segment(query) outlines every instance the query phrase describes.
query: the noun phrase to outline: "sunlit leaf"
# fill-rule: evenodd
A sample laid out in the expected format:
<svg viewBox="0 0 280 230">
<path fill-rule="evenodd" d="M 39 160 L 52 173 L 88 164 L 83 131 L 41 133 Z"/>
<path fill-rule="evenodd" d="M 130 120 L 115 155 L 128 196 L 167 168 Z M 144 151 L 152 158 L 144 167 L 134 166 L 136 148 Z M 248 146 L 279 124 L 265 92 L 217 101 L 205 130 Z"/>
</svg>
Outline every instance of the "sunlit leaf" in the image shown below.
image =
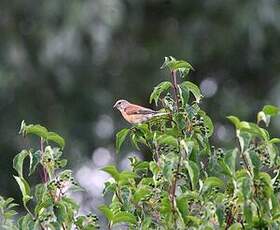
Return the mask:
<svg viewBox="0 0 280 230">
<path fill-rule="evenodd" d="M 33 198 L 32 197 L 30 193 L 30 187 L 26 180 L 24 178 L 15 176 L 14 177 L 16 180 L 19 186 L 22 193 L 22 199 L 25 206 L 29 200 Z"/>
<path fill-rule="evenodd" d="M 15 156 L 13 160 L 13 167 L 17 172 L 20 177 L 23 177 L 23 164 L 25 159 L 29 154 L 30 153 L 26 150 L 24 150 L 22 151 Z"/>
<path fill-rule="evenodd" d="M 109 165 L 107 166 L 103 168 L 102 167 L 102 171 L 104 171 L 111 175 L 116 181 L 119 181 L 120 175 L 119 171 L 117 169 L 114 165 Z"/>
<path fill-rule="evenodd" d="M 183 60 L 177 60 L 173 57 L 171 56 L 163 58 L 165 59 L 163 65 L 162 64 L 161 69 L 168 67 L 170 71 L 177 71 L 182 72 L 183 76 L 185 74 L 188 74 L 190 70 L 194 70 L 190 63 L 187 62 Z"/>
<path fill-rule="evenodd" d="M 32 134 L 36 135 L 45 139 L 47 139 L 48 134 L 48 130 L 45 127 L 38 124 L 36 125 L 30 124 L 32 125 L 29 125 L 25 126 L 24 133 L 27 134 Z"/>
<path fill-rule="evenodd" d="M 54 132 L 48 132 L 47 134 L 47 138 L 45 138 L 49 141 L 52 141 L 59 145 L 62 149 L 63 149 L 65 145 L 65 141 L 64 138 L 61 137 L 61 136 Z"/>
<path fill-rule="evenodd" d="M 235 223 L 231 225 L 228 229 L 229 230 L 241 230 L 242 229 L 242 225 L 239 223 Z"/>
<path fill-rule="evenodd" d="M 137 222 L 136 218 L 132 213 L 121 211 L 114 215 L 112 220 L 113 224 L 122 223 L 126 223 L 135 224 Z"/>
<path fill-rule="evenodd" d="M 240 127 L 240 121 L 238 117 L 232 116 L 227 116 L 227 117 L 231 122 L 232 123 L 233 123 L 236 129 L 239 129 Z"/>
<path fill-rule="evenodd" d="M 187 222 L 186 218 L 189 213 L 188 201 L 187 197 L 183 196 L 179 196 L 181 197 L 176 198 L 176 205 L 182 218 L 185 223 Z"/>
<path fill-rule="evenodd" d="M 151 192 L 151 190 L 149 186 L 142 186 L 138 188 L 137 189 L 134 194 L 133 197 L 134 202 L 137 203 L 143 198 Z"/>
<path fill-rule="evenodd" d="M 275 116 L 279 115 L 280 113 L 280 108 L 272 105 L 265 105 L 262 110 L 266 115 Z"/>
<path fill-rule="evenodd" d="M 107 205 L 103 205 L 98 208 L 104 215 L 108 220 L 108 221 L 112 221 L 114 216 L 114 215 L 113 213 Z"/>
</svg>

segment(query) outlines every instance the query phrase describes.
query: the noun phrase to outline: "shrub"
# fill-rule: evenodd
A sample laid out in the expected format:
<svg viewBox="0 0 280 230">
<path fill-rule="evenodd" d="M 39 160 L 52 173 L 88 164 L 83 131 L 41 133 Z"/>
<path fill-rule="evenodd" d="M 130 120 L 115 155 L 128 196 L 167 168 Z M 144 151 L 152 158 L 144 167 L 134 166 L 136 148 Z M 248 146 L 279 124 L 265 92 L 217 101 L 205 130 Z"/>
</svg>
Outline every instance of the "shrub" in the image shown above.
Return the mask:
<svg viewBox="0 0 280 230">
<path fill-rule="evenodd" d="M 152 156 L 152 161 L 142 161 L 135 157 L 130 158 L 131 171 L 120 171 L 112 164 L 101 169 L 113 177 L 105 183 L 104 194 L 111 194 L 110 204 L 99 206 L 100 210 L 108 220 L 108 228 L 112 229 L 116 224 L 133 229 L 280 229 L 280 214 L 279 201 L 280 179 L 279 172 L 280 162 L 278 145 L 280 138 L 271 138 L 269 133 L 266 129 L 270 122 L 270 118 L 279 114 L 279 108 L 268 104 L 257 115 L 256 123 L 241 121 L 236 116 L 228 116 L 229 121 L 234 125 L 236 132 L 236 142 L 230 150 L 212 146 L 208 140 L 212 136 L 214 128 L 210 117 L 200 108 L 199 103 L 202 97 L 199 87 L 186 79 L 193 68 L 189 63 L 170 57 L 166 57 L 162 68 L 171 71 L 171 80 L 162 82 L 155 87 L 150 97 L 150 102 L 160 104 L 165 115 L 155 117 L 145 123 L 120 130 L 116 136 L 116 149 L 118 153 L 127 136 L 136 149 L 146 148 Z M 11 198 L 5 200 L 0 196 L 0 224 L 7 229 L 36 229 L 93 229 L 98 228 L 97 219 L 95 215 L 82 216 L 78 215 L 79 206 L 65 192 L 70 189 L 80 190 L 80 187 L 73 177 L 70 170 L 62 170 L 68 162 L 61 158 L 64 145 L 64 139 L 56 133 L 48 131 L 45 127 L 38 125 L 26 125 L 23 121 L 20 132 L 23 136 L 30 135 L 40 136 L 39 150 L 25 149 L 15 156 L 13 165 L 18 174 L 15 178 L 22 193 L 22 201 L 27 213 L 15 223 L 12 218 L 16 213 L 12 210 L 15 205 Z M 32 175 L 36 170 L 40 172 L 42 182 L 31 189 L 25 174 Z M 27 170 L 24 166 L 24 160 L 29 157 L 29 166 Z M 178 78 L 182 79 L 179 84 Z"/>
<path fill-rule="evenodd" d="M 202 96 L 199 88 L 191 82 L 186 80 L 189 73 L 193 68 L 188 62 L 176 60 L 172 57 L 168 57 L 161 68 L 167 68 L 171 73 L 171 81 L 164 81 L 155 87 L 150 97 L 150 102 L 160 103 L 167 115 L 155 118 L 144 124 L 134 126 L 129 129 L 123 129 L 117 133 L 116 145 L 118 150 L 128 135 L 134 147 L 138 149 L 145 146 L 153 157 L 152 161 L 142 161 L 134 157 L 130 158 L 132 171 L 119 172 L 113 164 L 102 169 L 111 175 L 113 180 L 108 181 L 105 185 L 104 193 L 113 193 L 111 204 L 101 206 L 100 209 L 107 218 L 109 223 L 109 228 L 120 222 L 126 222 L 133 229 L 184 229 L 191 228 L 208 229 L 227 228 L 232 229 L 271 228 L 280 229 L 279 188 L 279 153 L 276 144 L 280 142 L 279 138 L 270 138 L 268 131 L 260 126 L 263 122 L 267 127 L 271 117 L 279 114 L 279 108 L 269 105 L 264 107 L 257 117 L 257 124 L 239 120 L 236 116 L 228 116 L 229 121 L 233 124 L 236 130 L 236 146 L 231 149 L 216 148 L 209 143 L 209 139 L 213 133 L 213 125 L 211 120 L 199 105 Z M 184 79 L 181 83 L 176 82 L 178 78 Z"/>
</svg>

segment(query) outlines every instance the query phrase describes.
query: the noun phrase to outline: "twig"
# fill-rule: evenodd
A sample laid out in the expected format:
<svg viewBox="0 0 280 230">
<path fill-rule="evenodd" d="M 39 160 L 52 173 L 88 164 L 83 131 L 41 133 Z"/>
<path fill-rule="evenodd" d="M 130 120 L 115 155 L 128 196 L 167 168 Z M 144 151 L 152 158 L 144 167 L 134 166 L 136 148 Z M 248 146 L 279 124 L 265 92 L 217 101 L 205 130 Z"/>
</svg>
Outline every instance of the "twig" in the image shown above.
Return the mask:
<svg viewBox="0 0 280 230">
<path fill-rule="evenodd" d="M 48 181 L 48 175 L 45 167 L 43 165 L 42 168 L 43 166 L 42 172 L 43 170 L 43 176 L 42 180 L 44 184 L 45 183 Z M 44 150 L 44 139 L 41 137 L 40 143 L 41 157 L 42 158 L 43 158 Z"/>
<path fill-rule="evenodd" d="M 171 73 L 172 73 L 172 83 L 174 91 L 174 96 L 176 103 L 176 112 L 180 111 L 179 110 L 179 105 L 180 107 L 179 103 L 178 94 L 177 77 L 176 72 L 174 69 Z"/>
</svg>

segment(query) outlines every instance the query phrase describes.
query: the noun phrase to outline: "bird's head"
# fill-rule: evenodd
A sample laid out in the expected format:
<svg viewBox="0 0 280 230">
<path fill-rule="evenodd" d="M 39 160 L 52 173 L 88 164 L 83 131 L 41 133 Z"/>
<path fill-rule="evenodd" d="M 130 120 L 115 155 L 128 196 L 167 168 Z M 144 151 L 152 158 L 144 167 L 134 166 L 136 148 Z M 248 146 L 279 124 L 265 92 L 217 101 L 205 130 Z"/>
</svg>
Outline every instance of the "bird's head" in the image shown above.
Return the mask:
<svg viewBox="0 0 280 230">
<path fill-rule="evenodd" d="M 129 102 L 125 100 L 122 99 L 117 101 L 116 102 L 113 107 L 114 108 L 116 108 L 121 111 L 122 110 L 126 108 L 129 104 Z"/>
</svg>

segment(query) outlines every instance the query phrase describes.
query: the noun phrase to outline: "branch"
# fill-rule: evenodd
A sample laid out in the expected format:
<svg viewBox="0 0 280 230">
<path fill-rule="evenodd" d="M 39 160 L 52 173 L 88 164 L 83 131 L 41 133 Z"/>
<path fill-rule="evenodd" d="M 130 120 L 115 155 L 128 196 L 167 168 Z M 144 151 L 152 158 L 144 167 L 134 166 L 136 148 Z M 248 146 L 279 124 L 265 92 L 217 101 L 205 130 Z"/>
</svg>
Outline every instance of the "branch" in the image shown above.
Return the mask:
<svg viewBox="0 0 280 230">
<path fill-rule="evenodd" d="M 178 92 L 177 79 L 176 71 L 174 70 L 170 73 L 172 73 L 172 83 L 174 91 L 174 96 L 176 103 L 176 112 L 180 111 L 179 110 L 180 105 L 179 104 Z"/>
</svg>

